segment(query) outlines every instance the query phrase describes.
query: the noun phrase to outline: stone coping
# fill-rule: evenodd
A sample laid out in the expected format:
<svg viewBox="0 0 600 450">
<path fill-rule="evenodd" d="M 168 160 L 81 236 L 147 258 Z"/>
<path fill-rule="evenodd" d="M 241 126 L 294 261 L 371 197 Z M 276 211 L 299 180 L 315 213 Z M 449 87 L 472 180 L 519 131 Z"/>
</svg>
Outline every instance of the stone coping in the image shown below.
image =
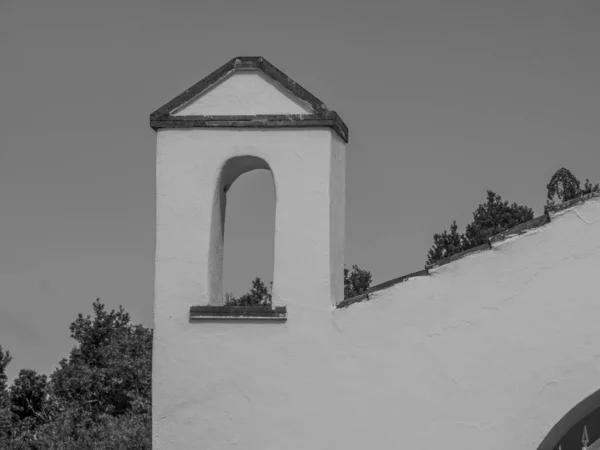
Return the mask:
<svg viewBox="0 0 600 450">
<path fill-rule="evenodd" d="M 336 112 L 328 108 L 323 102 L 261 56 L 240 56 L 232 59 L 192 86 L 150 114 L 150 126 L 156 131 L 163 129 L 212 128 L 304 128 L 308 127 L 313 128 L 327 127 L 335 131 L 344 142 L 349 143 L 349 129 Z M 173 113 L 234 72 L 242 70 L 259 70 L 310 107 L 314 113 L 295 115 L 286 114 L 280 115 L 205 116 L 175 116 Z"/>
<path fill-rule="evenodd" d="M 488 242 L 478 246 L 440 260 L 433 265 L 427 266 L 422 270 L 410 273 L 384 282 L 372 287 L 364 294 L 343 300 L 336 305 L 336 309 L 342 309 L 359 302 L 368 301 L 371 294 L 391 287 L 416 277 L 429 276 L 431 271 L 474 253 L 492 249 L 494 244 L 501 242 L 511 237 L 523 234 L 530 230 L 541 227 L 550 222 L 552 217 L 563 211 L 593 198 L 600 198 L 600 193 L 594 193 L 551 207 L 546 207 L 544 214 L 533 219 L 522 223 L 512 228 L 503 231 L 489 238 Z M 260 321 L 287 321 L 287 308 L 283 306 L 274 307 L 258 306 L 190 306 L 190 321 L 224 321 L 237 320 Z"/>
<path fill-rule="evenodd" d="M 600 193 L 592 193 L 590 194 L 584 195 L 566 202 L 553 206 L 546 206 L 545 208 L 546 212 L 554 215 L 557 213 L 583 203 L 593 198 L 600 198 Z"/>
<path fill-rule="evenodd" d="M 415 272 L 390 280 L 384 282 L 370 288 L 369 288 L 368 292 L 354 297 L 345 299 L 336 305 L 338 309 L 347 307 L 354 303 L 360 302 L 366 300 L 368 300 L 368 296 L 373 293 L 393 286 L 397 284 L 401 283 L 411 278 L 429 275 L 429 271 L 427 267 L 423 270 Z"/>
<path fill-rule="evenodd" d="M 267 306 L 190 306 L 190 321 L 222 321 L 239 320 L 262 321 L 287 321 L 287 310 L 286 306 L 271 307 Z"/>
<path fill-rule="evenodd" d="M 430 275 L 430 271 L 460 259 L 470 254 L 478 252 L 492 249 L 494 244 L 505 240 L 511 237 L 523 234 L 530 230 L 541 227 L 550 222 L 552 217 L 563 211 L 572 207 L 583 203 L 592 198 L 600 198 L 600 193 L 591 193 L 552 207 L 545 207 L 545 213 L 531 220 L 522 223 L 512 228 L 503 231 L 489 238 L 488 242 L 478 246 L 437 261 L 434 265 L 426 266 L 424 270 L 411 273 L 379 284 L 371 288 L 365 293 L 351 298 L 345 299 L 336 305 L 337 309 L 345 308 L 352 304 L 369 300 L 369 295 L 376 292 L 406 281 L 411 278 Z"/>
</svg>

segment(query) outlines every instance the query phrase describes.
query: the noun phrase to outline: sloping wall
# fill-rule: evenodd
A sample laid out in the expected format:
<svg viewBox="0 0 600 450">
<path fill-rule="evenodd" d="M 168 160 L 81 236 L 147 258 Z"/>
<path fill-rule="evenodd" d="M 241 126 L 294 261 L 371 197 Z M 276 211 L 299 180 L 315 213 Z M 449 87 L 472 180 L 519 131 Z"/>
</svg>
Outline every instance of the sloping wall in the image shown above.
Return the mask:
<svg viewBox="0 0 600 450">
<path fill-rule="evenodd" d="M 290 306 L 287 323 L 193 323 L 198 350 L 195 363 L 183 362 L 172 371 L 188 371 L 173 388 L 174 396 L 186 392 L 167 415 L 154 418 L 162 429 L 161 439 L 173 448 L 233 449 L 400 449 L 443 448 L 448 449 L 535 450 L 550 430 L 573 406 L 600 388 L 600 200 L 596 198 L 555 214 L 547 225 L 495 244 L 491 250 L 473 254 L 431 271 L 430 276 L 415 278 L 371 295 L 370 300 L 330 311 L 304 309 L 300 315 Z"/>
</svg>

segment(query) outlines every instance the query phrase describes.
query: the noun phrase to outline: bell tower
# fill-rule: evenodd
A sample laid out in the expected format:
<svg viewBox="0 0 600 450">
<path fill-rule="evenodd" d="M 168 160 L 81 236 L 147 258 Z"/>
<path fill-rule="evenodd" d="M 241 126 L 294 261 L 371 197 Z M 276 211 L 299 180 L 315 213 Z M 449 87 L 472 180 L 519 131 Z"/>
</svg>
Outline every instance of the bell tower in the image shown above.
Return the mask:
<svg viewBox="0 0 600 450">
<path fill-rule="evenodd" d="M 223 245 L 227 190 L 242 173 L 259 168 L 270 170 L 274 180 L 276 200 L 273 295 L 273 306 L 287 307 L 287 320 L 279 327 L 312 326 L 309 319 L 318 313 L 326 318 L 335 304 L 343 300 L 343 279 L 345 224 L 345 146 L 348 141 L 348 129 L 336 113 L 262 57 L 236 57 L 150 115 L 150 125 L 157 132 L 156 199 L 156 233 L 153 380 L 154 449 L 199 448 L 181 440 L 182 427 L 193 434 L 199 423 L 187 423 L 190 408 L 183 406 L 205 395 L 200 374 L 217 368 L 206 345 L 217 334 L 230 332 L 238 325 L 231 320 L 220 323 L 197 324 L 190 318 L 190 307 L 217 307 L 223 305 L 222 280 Z M 211 370 L 201 364 L 203 360 L 213 365 Z"/>
</svg>

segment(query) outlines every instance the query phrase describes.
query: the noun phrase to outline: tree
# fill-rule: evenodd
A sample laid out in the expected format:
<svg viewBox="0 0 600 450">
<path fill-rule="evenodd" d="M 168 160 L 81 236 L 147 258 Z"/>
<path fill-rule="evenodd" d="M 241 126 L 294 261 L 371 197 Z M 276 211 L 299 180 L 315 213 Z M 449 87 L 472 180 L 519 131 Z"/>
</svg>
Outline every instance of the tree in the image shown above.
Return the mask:
<svg viewBox="0 0 600 450">
<path fill-rule="evenodd" d="M 10 388 L 10 395 L 11 411 L 17 416 L 19 421 L 23 421 L 29 417 L 39 424 L 49 419 L 43 414 L 46 409 L 46 403 L 48 396 L 48 381 L 47 376 L 43 374 L 39 374 L 35 371 L 30 369 L 22 369 Z"/>
<path fill-rule="evenodd" d="M 272 296 L 265 284 L 258 276 L 252 282 L 253 286 L 249 292 L 236 299 L 231 293 L 226 294 L 226 306 L 272 306 Z"/>
<path fill-rule="evenodd" d="M 64 359 L 59 362 L 59 367 L 51 376 L 53 392 L 57 399 L 68 405 L 75 404 L 90 412 L 94 417 L 99 414 L 117 415 L 129 410 L 149 415 L 151 408 L 151 368 L 152 330 L 139 325 L 131 325 L 129 314 L 121 307 L 116 311 L 107 312 L 98 298 L 93 304 L 94 318 L 80 314 L 70 326 L 71 336 L 79 343 L 72 350 L 68 359 Z"/>
<path fill-rule="evenodd" d="M 430 265 L 439 260 L 460 252 L 463 250 L 463 236 L 458 233 L 456 221 L 453 222 L 450 228 L 450 234 L 445 229 L 442 234 L 437 233 L 433 235 L 434 241 L 434 246 L 429 250 L 427 264 Z"/>
<path fill-rule="evenodd" d="M 142 450 L 151 450 L 151 376 L 152 330 L 139 325 L 131 325 L 129 315 L 120 306 L 118 311 L 107 311 L 99 299 L 93 305 L 94 317 L 80 315 L 70 324 L 71 336 L 77 341 L 68 358 L 62 360 L 50 379 L 31 370 L 22 370 L 9 389 L 9 406 L 12 412 L 9 424 L 13 428 L 3 433 L 0 424 L 0 448 L 48 450 L 110 449 L 119 450 L 133 449 Z M 7 379 L 1 375 L 11 358 L 0 351 L 0 387 Z"/>
<path fill-rule="evenodd" d="M 0 348 L 0 446 L 8 438 L 8 434 L 5 428 L 12 424 L 12 414 L 10 410 L 10 399 L 8 385 L 8 378 L 6 374 L 6 370 L 12 359 L 9 351 L 4 352 L 1 345 Z"/>
<path fill-rule="evenodd" d="M 352 272 L 348 268 L 344 267 L 344 298 L 351 298 L 368 292 L 372 279 L 371 272 L 361 269 L 356 265 L 352 265 Z"/>
<path fill-rule="evenodd" d="M 515 203 L 509 204 L 508 201 L 503 201 L 500 195 L 488 189 L 486 202 L 479 205 L 473 214 L 473 221 L 466 226 L 465 233 L 461 235 L 457 230 L 456 220 L 452 223 L 449 234 L 446 230 L 440 234 L 434 234 L 434 244 L 428 254 L 427 265 L 431 265 L 442 259 L 486 243 L 491 236 L 529 220 L 533 219 L 533 210 L 526 206 L 522 206 Z"/>
<path fill-rule="evenodd" d="M 253 286 L 251 290 L 237 299 L 233 293 L 225 293 L 225 306 L 272 306 L 272 294 L 261 279 L 257 277 L 253 281 Z M 370 272 L 359 268 L 356 264 L 351 271 L 345 267 L 343 275 L 344 279 L 344 297 L 347 298 L 353 297 L 367 292 L 370 286 L 372 276 Z M 272 281 L 270 285 L 272 292 Z"/>
<path fill-rule="evenodd" d="M 474 220 L 466 228 L 463 240 L 463 245 L 464 249 L 472 248 L 485 243 L 492 236 L 526 221 L 533 219 L 534 215 L 533 210 L 526 206 L 522 206 L 515 203 L 509 205 L 508 201 L 503 201 L 500 195 L 496 194 L 492 191 L 488 189 L 486 203 L 480 204 L 473 214 Z"/>
<path fill-rule="evenodd" d="M 579 180 L 567 169 L 564 167 L 555 172 L 547 186 L 547 201 L 546 206 L 551 207 L 559 203 L 565 202 L 591 193 L 600 192 L 600 184 L 592 185 L 587 178 L 582 190 Z"/>
<path fill-rule="evenodd" d="M 6 368 L 11 363 L 12 357 L 8 351 L 4 352 L 2 346 L 0 346 L 0 408 L 5 404 L 1 403 L 8 400 L 8 378 L 6 374 Z"/>
</svg>

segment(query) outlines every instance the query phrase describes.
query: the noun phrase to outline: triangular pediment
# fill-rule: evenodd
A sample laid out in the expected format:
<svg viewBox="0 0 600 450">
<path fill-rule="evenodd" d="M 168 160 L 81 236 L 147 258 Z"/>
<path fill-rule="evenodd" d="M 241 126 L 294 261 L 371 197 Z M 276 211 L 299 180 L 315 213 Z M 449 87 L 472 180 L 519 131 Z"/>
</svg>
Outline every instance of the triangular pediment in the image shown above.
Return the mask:
<svg viewBox="0 0 600 450">
<path fill-rule="evenodd" d="M 280 128 L 285 127 L 300 128 L 313 127 L 331 127 L 346 143 L 348 139 L 348 129 L 336 112 L 329 109 L 324 103 L 267 61 L 261 57 L 238 57 L 231 60 L 151 114 L 150 118 L 151 126 L 155 130 L 169 128 L 206 128 L 210 127 L 239 128 Z"/>
<path fill-rule="evenodd" d="M 171 114 L 175 116 L 198 115 L 206 116 L 223 115 L 227 116 L 238 115 L 295 114 L 311 114 L 315 113 L 308 102 L 300 100 L 276 82 L 269 78 L 261 70 L 241 70 L 235 71 L 219 82 L 212 86 Z"/>
</svg>

